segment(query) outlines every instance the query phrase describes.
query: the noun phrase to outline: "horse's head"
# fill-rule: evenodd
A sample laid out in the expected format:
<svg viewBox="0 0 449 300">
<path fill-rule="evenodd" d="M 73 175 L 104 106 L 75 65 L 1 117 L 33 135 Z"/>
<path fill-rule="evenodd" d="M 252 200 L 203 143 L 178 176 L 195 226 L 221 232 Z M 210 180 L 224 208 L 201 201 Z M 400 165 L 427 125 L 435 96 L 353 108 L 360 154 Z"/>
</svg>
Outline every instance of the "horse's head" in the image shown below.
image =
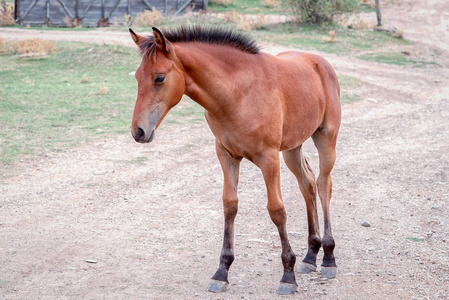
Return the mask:
<svg viewBox="0 0 449 300">
<path fill-rule="evenodd" d="M 131 36 L 140 49 L 143 54 L 143 58 L 141 64 L 134 74 L 138 82 L 138 95 L 134 110 L 131 127 L 131 131 L 134 138 L 137 142 L 143 143 L 147 143 L 152 141 L 154 137 L 154 132 L 170 109 L 180 101 L 185 90 L 185 79 L 179 61 L 176 57 L 173 45 L 168 41 L 158 29 L 153 27 L 153 37 L 144 37 L 136 34 L 130 29 Z"/>
</svg>

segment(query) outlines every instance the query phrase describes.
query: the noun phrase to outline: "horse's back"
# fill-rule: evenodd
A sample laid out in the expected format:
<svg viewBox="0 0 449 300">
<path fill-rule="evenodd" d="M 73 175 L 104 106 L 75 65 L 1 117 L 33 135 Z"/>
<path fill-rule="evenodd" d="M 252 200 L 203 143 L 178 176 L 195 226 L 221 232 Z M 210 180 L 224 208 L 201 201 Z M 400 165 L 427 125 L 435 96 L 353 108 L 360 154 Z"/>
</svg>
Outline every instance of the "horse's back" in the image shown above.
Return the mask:
<svg viewBox="0 0 449 300">
<path fill-rule="evenodd" d="M 335 96 L 340 96 L 340 89 L 338 81 L 336 74 L 334 70 L 328 61 L 321 56 L 315 54 L 303 52 L 295 51 L 288 51 L 280 53 L 275 56 L 280 59 L 289 65 L 294 66 L 299 63 L 303 67 L 301 70 L 307 69 L 313 70 L 319 74 L 325 88 L 328 88 L 330 93 L 335 93 Z"/>
</svg>

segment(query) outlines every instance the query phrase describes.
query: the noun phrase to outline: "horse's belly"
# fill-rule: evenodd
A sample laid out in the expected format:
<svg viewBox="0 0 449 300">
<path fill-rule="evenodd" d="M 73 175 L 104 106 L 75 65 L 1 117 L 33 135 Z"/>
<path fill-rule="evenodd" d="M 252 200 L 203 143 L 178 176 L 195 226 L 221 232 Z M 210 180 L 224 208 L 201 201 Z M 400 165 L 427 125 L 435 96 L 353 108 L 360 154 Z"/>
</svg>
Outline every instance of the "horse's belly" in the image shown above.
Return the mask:
<svg viewBox="0 0 449 300">
<path fill-rule="evenodd" d="M 279 149 L 280 147 L 282 136 L 282 127 L 271 122 L 225 122 L 223 123 L 216 120 L 206 111 L 206 119 L 211 130 L 215 137 L 230 154 L 235 157 L 244 157 L 251 161 L 256 157 L 262 154 L 268 150 Z"/>
</svg>

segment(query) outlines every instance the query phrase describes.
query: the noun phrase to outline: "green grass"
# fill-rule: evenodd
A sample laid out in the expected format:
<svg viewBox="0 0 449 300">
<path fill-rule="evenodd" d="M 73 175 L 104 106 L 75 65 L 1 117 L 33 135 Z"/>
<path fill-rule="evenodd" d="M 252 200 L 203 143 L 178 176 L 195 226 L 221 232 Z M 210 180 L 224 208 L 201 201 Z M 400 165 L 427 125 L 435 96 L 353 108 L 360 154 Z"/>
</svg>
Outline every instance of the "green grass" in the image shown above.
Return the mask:
<svg viewBox="0 0 449 300">
<path fill-rule="evenodd" d="M 354 77 L 345 75 L 339 75 L 338 78 L 340 86 L 341 94 L 340 101 L 342 105 L 347 104 L 354 101 L 358 101 L 362 98 L 361 97 L 358 92 L 361 85 L 362 84 L 360 80 Z"/>
<path fill-rule="evenodd" d="M 410 44 L 408 41 L 394 38 L 386 34 L 374 31 L 363 31 L 347 29 L 340 27 L 315 27 L 307 25 L 298 25 L 294 23 L 285 23 L 266 27 L 264 30 L 259 30 L 252 32 L 253 36 L 259 40 L 264 40 L 268 42 L 289 46 L 297 47 L 344 55 L 353 54 L 369 51 L 373 51 L 377 52 L 379 48 L 393 46 L 406 46 Z M 323 42 L 323 37 L 328 37 L 328 32 L 332 30 L 336 31 L 336 43 Z"/>
<path fill-rule="evenodd" d="M 401 53 L 388 52 L 386 53 L 372 53 L 358 56 L 357 58 L 365 60 L 372 61 L 380 63 L 392 64 L 397 65 L 404 66 L 425 67 L 426 65 L 435 64 L 434 62 L 430 62 L 422 60 L 418 58 L 409 58 Z"/>
<path fill-rule="evenodd" d="M 305 50 L 316 50 L 348 57 L 353 57 L 364 60 L 397 65 L 402 66 L 423 67 L 436 63 L 424 59 L 414 54 L 415 45 L 407 40 L 395 38 L 387 34 L 375 31 L 363 30 L 354 30 L 335 26 L 321 27 L 314 27 L 306 25 L 299 25 L 291 23 L 268 26 L 264 29 L 252 31 L 251 35 L 260 42 L 265 42 L 293 47 Z M 327 42 L 322 38 L 328 38 L 331 30 L 336 31 L 336 43 Z M 412 53 L 410 56 L 403 53 Z"/>
<path fill-rule="evenodd" d="M 212 0 L 208 5 L 209 12 L 214 12 L 223 13 L 231 11 L 236 11 L 241 14 L 261 14 L 259 13 L 268 14 L 288 14 L 291 12 L 287 9 L 283 9 L 281 4 L 282 0 L 278 0 L 279 4 L 275 7 L 271 7 L 264 5 L 264 1 L 260 0 L 234 0 L 231 4 L 225 5 L 215 4 Z"/>
<path fill-rule="evenodd" d="M 129 73 L 135 71 L 140 64 L 141 59 L 136 48 L 119 47 L 78 43 L 62 43 L 57 43 L 58 48 L 57 52 L 39 60 L 24 59 L 16 55 L 0 55 L 0 127 L 0 173 L 4 172 L 18 161 L 42 155 L 50 151 L 62 151 L 68 148 L 78 146 L 97 138 L 102 138 L 113 134 L 128 133 L 137 92 L 137 81 Z M 196 103 L 188 99 L 183 99 L 179 105 L 173 109 L 161 126 L 161 129 L 172 124 L 187 122 L 204 122 L 203 109 Z M 98 93 L 101 88 L 108 88 L 107 94 L 102 95 Z"/>
<path fill-rule="evenodd" d="M 23 59 L 15 55 L 6 55 L 0 56 L 0 125 L 3 129 L 0 133 L 1 153 L 0 163 L 11 164 L 21 157 L 42 154 L 48 151 L 56 151 L 80 144 L 101 135 L 127 132 L 137 91 L 136 79 L 128 74 L 136 69 L 140 61 L 137 51 L 131 48 L 116 48 L 109 46 L 73 43 L 58 43 L 58 52 L 40 60 Z M 99 88 L 108 87 L 108 94 L 98 95 Z"/>
<path fill-rule="evenodd" d="M 418 242 L 422 242 L 425 240 L 423 239 L 422 239 L 414 237 L 407 237 L 406 239 L 411 241 Z"/>
<path fill-rule="evenodd" d="M 277 4 L 275 5 L 267 5 L 266 1 L 260 0 L 235 0 L 228 5 L 218 4 L 214 1 L 210 1 L 208 5 L 209 12 L 213 12 L 224 13 L 232 11 L 236 11 L 241 14 L 273 14 L 290 15 L 292 14 L 292 10 L 290 6 L 286 4 L 285 0 L 270 1 Z M 367 6 L 360 6 L 357 4 L 361 1 L 356 0 L 352 0 L 351 3 L 347 3 L 346 10 L 354 10 L 358 12 L 371 12 L 375 10 Z"/>
</svg>

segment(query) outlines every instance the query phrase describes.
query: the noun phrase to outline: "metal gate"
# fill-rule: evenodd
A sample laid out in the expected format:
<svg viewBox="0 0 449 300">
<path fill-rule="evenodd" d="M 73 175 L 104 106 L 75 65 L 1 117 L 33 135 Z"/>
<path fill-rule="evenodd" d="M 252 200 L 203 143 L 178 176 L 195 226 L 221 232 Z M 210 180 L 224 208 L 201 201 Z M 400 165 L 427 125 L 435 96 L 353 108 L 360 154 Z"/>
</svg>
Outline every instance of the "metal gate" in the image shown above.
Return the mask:
<svg viewBox="0 0 449 300">
<path fill-rule="evenodd" d="M 15 0 L 15 16 L 17 24 L 26 25 L 33 25 L 64 26 L 82 24 L 87 27 L 102 26 L 106 26 L 116 20 L 124 19 L 125 14 L 134 17 L 138 13 L 143 11 L 156 9 L 166 15 L 176 15 L 181 14 L 188 6 L 197 11 L 207 9 L 207 0 Z"/>
</svg>

